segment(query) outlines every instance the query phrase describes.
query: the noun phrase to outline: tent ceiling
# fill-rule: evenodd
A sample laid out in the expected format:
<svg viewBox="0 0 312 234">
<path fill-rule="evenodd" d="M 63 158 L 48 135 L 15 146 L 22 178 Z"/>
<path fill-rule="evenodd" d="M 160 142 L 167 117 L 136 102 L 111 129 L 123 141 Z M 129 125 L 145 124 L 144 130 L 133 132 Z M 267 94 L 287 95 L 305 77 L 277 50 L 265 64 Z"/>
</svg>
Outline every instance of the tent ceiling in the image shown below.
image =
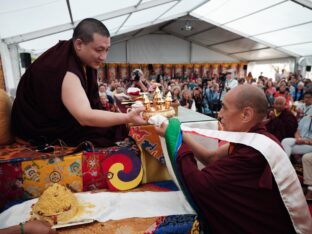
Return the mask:
<svg viewBox="0 0 312 234">
<path fill-rule="evenodd" d="M 88 17 L 93 17 L 103 21 L 110 31 L 112 36 L 112 42 L 117 43 L 145 35 L 162 33 L 169 34 L 227 55 L 244 60 L 253 60 L 268 59 L 294 56 L 298 57 L 312 55 L 312 0 L 218 0 L 129 0 L 125 1 L 119 0 L 110 1 L 96 0 L 85 1 L 81 0 L 1 0 L 0 21 L 0 37 L 6 44 L 14 44 L 19 43 L 20 47 L 38 52 L 42 52 L 61 39 L 67 39 L 71 37 L 73 27 L 82 19 Z M 192 30 L 186 30 L 186 26 L 190 26 Z"/>
</svg>

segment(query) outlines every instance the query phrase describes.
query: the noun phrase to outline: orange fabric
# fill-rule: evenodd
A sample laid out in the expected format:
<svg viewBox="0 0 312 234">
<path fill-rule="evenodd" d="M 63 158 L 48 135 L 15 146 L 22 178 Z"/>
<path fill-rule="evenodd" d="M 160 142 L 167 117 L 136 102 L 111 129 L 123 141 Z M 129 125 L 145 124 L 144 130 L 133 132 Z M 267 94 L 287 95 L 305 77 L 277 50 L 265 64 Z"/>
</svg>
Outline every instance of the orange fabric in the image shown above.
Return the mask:
<svg viewBox="0 0 312 234">
<path fill-rule="evenodd" d="M 79 154 L 69 155 L 65 157 L 57 157 L 49 159 L 43 160 L 24 161 L 21 163 L 23 174 L 23 184 L 24 190 L 31 194 L 34 197 L 38 197 L 50 184 L 55 183 L 59 183 L 70 188 L 76 192 L 82 192 L 82 168 L 81 163 L 82 153 L 77 153 Z"/>
<path fill-rule="evenodd" d="M 136 141 L 137 145 L 149 154 L 158 160 L 162 160 L 163 156 L 162 149 L 160 143 L 159 137 L 154 128 L 154 126 L 150 125 L 146 125 L 142 126 L 132 126 L 130 129 L 129 135 Z"/>
</svg>

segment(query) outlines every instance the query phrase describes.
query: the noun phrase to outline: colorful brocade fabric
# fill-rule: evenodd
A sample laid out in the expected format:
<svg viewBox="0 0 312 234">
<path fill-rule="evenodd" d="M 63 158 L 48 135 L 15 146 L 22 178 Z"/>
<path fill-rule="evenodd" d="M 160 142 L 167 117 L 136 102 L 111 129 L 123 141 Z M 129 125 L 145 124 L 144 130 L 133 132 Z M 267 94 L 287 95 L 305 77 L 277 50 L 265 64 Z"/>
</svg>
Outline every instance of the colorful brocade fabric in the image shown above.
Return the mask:
<svg viewBox="0 0 312 234">
<path fill-rule="evenodd" d="M 83 190 L 86 191 L 98 189 L 107 189 L 113 191 L 128 190 L 137 187 L 140 183 L 143 177 L 143 171 L 140 158 L 137 150 L 131 148 L 116 147 L 112 147 L 96 152 L 83 152 Z"/>
<path fill-rule="evenodd" d="M 184 233 L 182 234 L 193 233 L 191 234 L 199 233 L 199 227 L 198 222 L 196 218 L 196 215 L 172 215 L 170 216 L 166 216 L 157 218 L 157 220 L 143 233 L 148 234 L 152 234 L 173 233 Z"/>
<path fill-rule="evenodd" d="M 140 153 L 136 145 L 131 141 L 122 143 L 123 147 L 119 146 L 95 149 L 90 142 L 83 142 L 77 148 L 58 146 L 47 146 L 48 152 L 39 152 L 38 148 L 26 143 L 16 143 L 0 147 L 0 211 L 16 203 L 32 198 L 40 196 L 44 189 L 52 183 L 59 183 L 69 188 L 75 192 L 87 191 L 104 188 L 111 191 L 129 190 L 138 186 L 142 180 L 143 174 L 140 157 Z"/>
<path fill-rule="evenodd" d="M 77 153 L 79 154 L 68 155 L 65 157 L 58 157 L 47 159 L 36 160 L 26 161 L 21 162 L 23 174 L 23 189 L 33 197 L 37 197 L 41 195 L 44 190 L 53 183 L 58 183 L 68 187 L 75 192 L 82 192 L 82 168 L 81 163 L 82 157 L 82 153 Z"/>
<path fill-rule="evenodd" d="M 143 126 L 131 126 L 129 134 L 135 141 L 141 150 L 142 150 L 157 159 L 160 163 L 165 164 L 164 157 L 162 151 L 161 145 L 160 144 L 159 137 L 154 128 L 154 126 L 150 125 L 145 125 Z"/>
</svg>

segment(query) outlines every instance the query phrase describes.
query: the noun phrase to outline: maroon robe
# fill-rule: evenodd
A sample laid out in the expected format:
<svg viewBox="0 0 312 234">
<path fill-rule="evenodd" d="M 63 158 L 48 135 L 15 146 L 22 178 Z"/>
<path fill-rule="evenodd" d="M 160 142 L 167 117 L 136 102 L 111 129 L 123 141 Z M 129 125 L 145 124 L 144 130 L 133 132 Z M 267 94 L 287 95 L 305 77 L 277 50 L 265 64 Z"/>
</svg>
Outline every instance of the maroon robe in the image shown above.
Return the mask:
<svg viewBox="0 0 312 234">
<path fill-rule="evenodd" d="M 266 124 L 267 130 L 272 134 L 280 141 L 281 141 L 285 138 L 293 138 L 295 133 L 297 130 L 298 126 L 298 122 L 296 118 L 292 113 L 292 112 L 287 109 L 284 109 L 279 116 L 272 119 Z"/>
<path fill-rule="evenodd" d="M 181 147 L 177 161 L 179 170 L 182 175 L 183 180 L 190 194 L 203 216 L 209 231 L 219 234 L 238 233 L 295 233 L 290 217 L 283 202 L 267 161 L 258 151 L 250 147 L 239 144 L 231 144 L 232 151 L 229 155 L 202 169 L 198 170 L 193 154 L 187 150 L 185 144 Z M 278 142 L 271 134 L 267 133 L 264 126 L 257 126 L 250 131 L 253 132 L 263 134 Z"/>
<path fill-rule="evenodd" d="M 82 126 L 79 123 L 69 112 L 63 104 L 61 97 L 61 91 L 63 80 L 67 71 L 71 72 L 78 76 L 88 98 L 93 109 L 99 109 L 99 99 L 96 70 L 89 67 L 86 68 L 86 74 L 87 78 L 84 77 L 83 67 L 81 62 L 77 56 L 74 49 L 72 40 L 67 41 L 61 41 L 43 54 L 28 68 L 20 80 L 12 110 L 12 129 L 15 135 L 25 140 L 39 141 L 43 138 L 49 143 L 53 143 L 56 139 L 61 139 L 70 146 L 74 146 L 83 141 L 88 140 L 99 146 L 111 146 L 117 141 L 124 139 L 127 135 L 126 127 L 123 125 L 105 128 Z"/>
</svg>

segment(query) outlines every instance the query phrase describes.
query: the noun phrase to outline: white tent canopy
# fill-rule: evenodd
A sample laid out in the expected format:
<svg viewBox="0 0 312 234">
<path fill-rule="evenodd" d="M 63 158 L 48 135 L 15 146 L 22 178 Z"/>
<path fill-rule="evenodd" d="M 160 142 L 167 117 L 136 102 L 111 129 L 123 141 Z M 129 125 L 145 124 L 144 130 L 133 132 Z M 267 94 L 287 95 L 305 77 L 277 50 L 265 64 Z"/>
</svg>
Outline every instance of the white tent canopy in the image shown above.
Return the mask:
<svg viewBox="0 0 312 234">
<path fill-rule="evenodd" d="M 189 56 L 188 62 L 205 62 L 214 56 L 216 60 L 233 61 L 243 60 L 248 61 L 267 60 L 271 59 L 292 58 L 307 64 L 312 54 L 312 0 L 194 0 L 190 1 L 184 0 L 88 0 L 0 0 L 0 45 L 2 61 L 5 73 L 7 85 L 15 87 L 21 74 L 15 61 L 18 61 L 20 51 L 25 50 L 40 54 L 61 39 L 69 39 L 76 24 L 83 18 L 92 17 L 103 21 L 111 33 L 113 46 L 109 60 L 114 61 L 119 58 L 124 58 L 123 62 L 139 61 L 144 62 L 147 56 L 152 55 L 138 52 L 138 46 L 150 47 L 154 43 L 161 41 L 169 42 L 157 44 L 164 46 L 150 59 L 155 62 L 163 62 L 162 57 L 170 58 L 167 53 L 161 53 L 173 47 L 167 45 L 181 45 L 181 50 L 189 49 L 176 56 L 176 61 L 185 56 Z M 175 46 L 173 54 L 178 52 L 179 48 Z"/>
</svg>

